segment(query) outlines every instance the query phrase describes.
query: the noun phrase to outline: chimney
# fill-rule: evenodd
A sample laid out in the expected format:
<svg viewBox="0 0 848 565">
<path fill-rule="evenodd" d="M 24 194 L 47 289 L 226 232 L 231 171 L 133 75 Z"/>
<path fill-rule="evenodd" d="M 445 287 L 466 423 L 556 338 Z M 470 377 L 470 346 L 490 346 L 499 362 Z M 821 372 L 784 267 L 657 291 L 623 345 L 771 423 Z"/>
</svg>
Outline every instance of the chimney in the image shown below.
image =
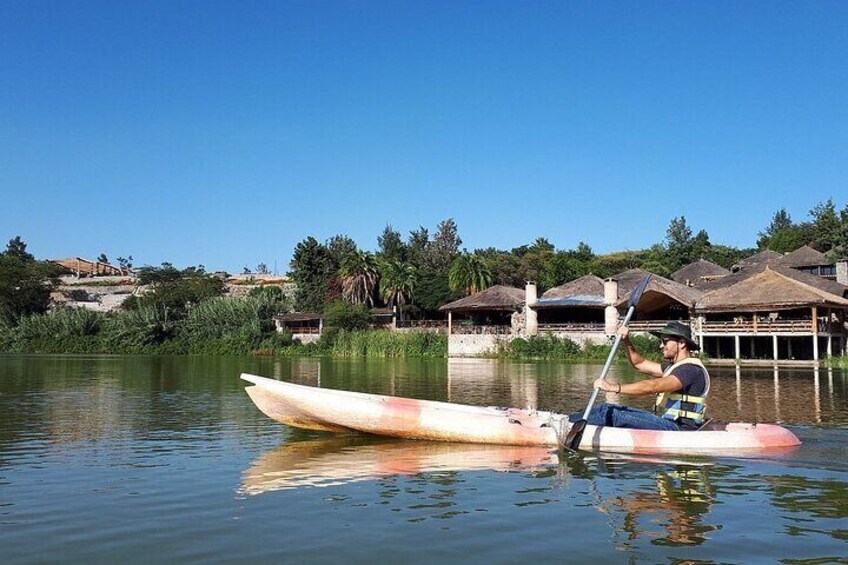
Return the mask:
<svg viewBox="0 0 848 565">
<path fill-rule="evenodd" d="M 837 282 L 843 285 L 848 285 L 848 260 L 842 260 L 836 262 L 836 282 Z"/>
<path fill-rule="evenodd" d="M 537 312 L 535 308 L 537 301 L 537 289 L 535 281 L 527 281 L 525 289 L 526 294 L 525 299 L 525 331 L 527 335 L 538 335 L 538 321 Z"/>
</svg>

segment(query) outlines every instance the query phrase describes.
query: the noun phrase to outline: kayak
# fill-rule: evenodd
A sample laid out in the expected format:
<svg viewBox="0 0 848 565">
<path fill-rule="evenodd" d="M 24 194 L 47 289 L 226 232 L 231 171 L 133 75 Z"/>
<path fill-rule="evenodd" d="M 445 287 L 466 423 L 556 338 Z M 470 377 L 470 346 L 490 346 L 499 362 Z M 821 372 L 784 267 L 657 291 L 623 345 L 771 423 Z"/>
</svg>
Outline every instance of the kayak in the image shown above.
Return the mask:
<svg viewBox="0 0 848 565">
<path fill-rule="evenodd" d="M 496 407 L 483 407 L 320 388 L 294 384 L 244 373 L 240 377 L 252 384 L 245 389 L 256 406 L 271 419 L 292 427 L 339 433 L 359 432 L 390 437 L 421 440 L 517 446 L 559 447 L 570 427 L 568 416 L 552 412 Z M 728 423 L 712 421 L 697 431 L 669 431 L 641 430 L 587 425 L 579 449 L 636 453 L 729 454 L 760 452 L 797 446 L 801 443 L 792 432 L 778 425 L 754 423 Z"/>
</svg>

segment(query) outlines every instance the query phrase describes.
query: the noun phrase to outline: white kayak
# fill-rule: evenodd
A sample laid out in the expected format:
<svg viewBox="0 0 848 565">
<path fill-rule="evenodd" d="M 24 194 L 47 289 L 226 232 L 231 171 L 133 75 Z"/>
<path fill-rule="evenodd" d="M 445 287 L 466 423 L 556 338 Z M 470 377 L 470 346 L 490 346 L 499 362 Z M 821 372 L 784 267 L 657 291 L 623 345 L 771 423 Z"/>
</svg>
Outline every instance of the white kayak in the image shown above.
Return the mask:
<svg viewBox="0 0 848 565">
<path fill-rule="evenodd" d="M 289 383 L 244 373 L 240 377 L 251 384 L 245 390 L 261 411 L 272 419 L 292 427 L 341 433 L 358 432 L 398 438 L 469 443 L 524 446 L 559 447 L 570 426 L 567 416 L 551 412 L 495 407 L 483 407 L 319 388 Z M 640 430 L 587 425 L 580 444 L 580 449 L 638 453 L 741 454 L 778 450 L 799 445 L 800 441 L 792 432 L 778 425 L 770 424 L 710 422 L 698 431 L 666 431 Z"/>
</svg>

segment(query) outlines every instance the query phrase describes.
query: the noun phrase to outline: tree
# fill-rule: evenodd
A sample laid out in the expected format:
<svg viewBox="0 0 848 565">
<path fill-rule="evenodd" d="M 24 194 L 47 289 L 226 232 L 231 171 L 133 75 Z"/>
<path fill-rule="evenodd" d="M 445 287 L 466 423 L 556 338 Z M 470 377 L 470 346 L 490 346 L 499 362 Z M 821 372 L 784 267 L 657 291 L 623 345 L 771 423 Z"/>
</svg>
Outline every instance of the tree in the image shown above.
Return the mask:
<svg viewBox="0 0 848 565">
<path fill-rule="evenodd" d="M 100 263 L 109 264 L 109 261 L 107 256 L 103 253 L 101 253 L 98 257 L 96 261 Z"/>
<path fill-rule="evenodd" d="M 339 271 L 342 284 L 342 293 L 345 299 L 354 304 L 364 305 L 370 307 L 374 306 L 374 296 L 379 280 L 379 272 L 375 258 L 370 252 L 359 251 L 354 254 L 345 258 Z"/>
<path fill-rule="evenodd" d="M 382 260 L 396 260 L 401 261 L 405 260 L 407 253 L 406 246 L 402 240 L 400 233 L 394 230 L 390 224 L 387 224 L 381 236 L 378 236 L 379 255 Z"/>
<path fill-rule="evenodd" d="M 321 312 L 328 292 L 328 284 L 330 255 L 326 247 L 310 236 L 296 245 L 290 265 L 289 275 L 296 286 L 295 299 L 295 309 L 302 312 Z"/>
<path fill-rule="evenodd" d="M 458 234 L 458 229 L 456 223 L 452 218 L 449 218 L 439 223 L 437 230 L 432 242 L 430 255 L 431 263 L 434 267 L 443 269 L 447 271 L 458 254 L 462 241 Z"/>
<path fill-rule="evenodd" d="M 19 236 L 9 241 L 6 252 L 0 253 L 0 321 L 10 325 L 17 324 L 22 317 L 46 312 L 50 302 L 50 293 L 58 283 L 58 275 L 61 270 L 57 265 L 44 261 L 36 261 L 33 255 L 26 251 L 26 245 Z"/>
<path fill-rule="evenodd" d="M 168 262 L 164 262 L 159 268 L 145 266 L 139 270 L 138 281 L 140 285 L 149 285 L 150 291 L 138 297 L 132 297 L 123 303 L 124 310 L 134 310 L 150 306 L 163 309 L 173 319 L 179 319 L 185 316 L 190 308 L 208 299 L 221 296 L 224 292 L 224 281 L 220 278 L 206 273 L 202 265 L 188 267 L 180 271 Z"/>
<path fill-rule="evenodd" d="M 406 263 L 399 260 L 384 261 L 381 265 L 380 288 L 380 294 L 384 303 L 389 306 L 401 306 L 412 302 L 414 288 L 417 281 L 417 273 L 415 267 L 409 263 Z"/>
<path fill-rule="evenodd" d="M 480 255 L 464 253 L 455 259 L 450 269 L 449 276 L 449 285 L 450 289 L 456 292 L 462 291 L 467 295 L 481 291 L 492 285 L 492 275 L 484 259 Z"/>
<path fill-rule="evenodd" d="M 408 260 L 417 267 L 424 266 L 426 258 L 430 250 L 431 244 L 427 228 L 421 226 L 416 230 L 412 230 L 409 235 L 408 241 L 406 247 Z"/>
<path fill-rule="evenodd" d="M 256 269 L 256 273 L 264 275 L 266 275 L 270 274 L 270 271 L 268 267 L 265 263 L 261 263 L 257 265 Z"/>
<path fill-rule="evenodd" d="M 826 202 L 818 204 L 810 211 L 813 221 L 813 244 L 819 251 L 828 252 L 835 248 L 841 246 L 843 226 L 832 199 L 828 199 Z"/>
<path fill-rule="evenodd" d="M 757 247 L 761 250 L 770 249 L 770 240 L 780 231 L 793 227 L 793 223 L 790 216 L 784 207 L 774 213 L 770 223 L 764 231 L 758 233 Z"/>
<path fill-rule="evenodd" d="M 133 266 L 133 262 L 132 264 L 133 258 L 131 254 L 127 258 L 121 257 L 117 257 L 117 261 L 121 269 L 130 270 Z"/>
</svg>

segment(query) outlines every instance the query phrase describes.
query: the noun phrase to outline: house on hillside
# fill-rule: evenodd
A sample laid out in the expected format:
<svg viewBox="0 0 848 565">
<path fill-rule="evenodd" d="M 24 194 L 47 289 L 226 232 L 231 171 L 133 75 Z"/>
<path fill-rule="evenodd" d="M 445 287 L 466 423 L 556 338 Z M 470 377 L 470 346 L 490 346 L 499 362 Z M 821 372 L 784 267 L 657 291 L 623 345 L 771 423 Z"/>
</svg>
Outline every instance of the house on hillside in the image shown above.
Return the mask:
<svg viewBox="0 0 848 565">
<path fill-rule="evenodd" d="M 126 269 L 102 262 L 90 260 L 78 257 L 51 259 L 50 262 L 60 266 L 75 274 L 78 277 L 107 276 L 129 276 L 131 273 L 130 269 Z"/>
</svg>

